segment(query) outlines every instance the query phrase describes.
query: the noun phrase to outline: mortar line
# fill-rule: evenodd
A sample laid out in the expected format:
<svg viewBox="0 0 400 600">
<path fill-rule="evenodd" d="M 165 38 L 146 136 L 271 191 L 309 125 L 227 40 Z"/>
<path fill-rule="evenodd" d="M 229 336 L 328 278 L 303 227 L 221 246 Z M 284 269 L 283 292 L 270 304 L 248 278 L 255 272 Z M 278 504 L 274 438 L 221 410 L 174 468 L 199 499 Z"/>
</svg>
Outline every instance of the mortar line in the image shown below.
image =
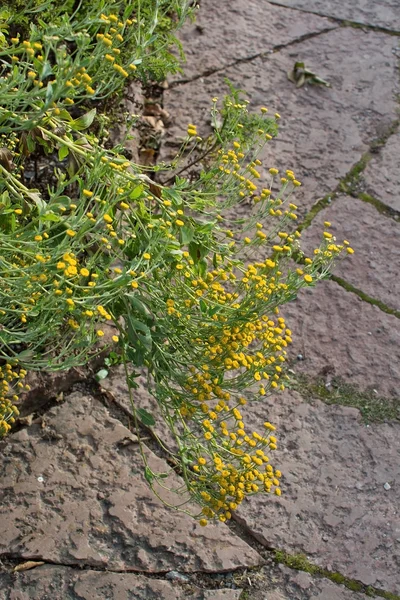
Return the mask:
<svg viewBox="0 0 400 600">
<path fill-rule="evenodd" d="M 268 0 L 270 4 L 284 8 L 290 10 L 307 14 L 311 14 L 321 18 L 328 18 L 340 24 L 340 26 L 347 27 L 364 28 L 370 30 L 375 31 L 389 35 L 396 36 L 400 36 L 400 31 L 394 30 L 389 29 L 381 26 L 363 23 L 358 21 L 338 17 L 334 17 L 331 15 L 326 14 L 322 14 L 317 12 L 283 4 L 275 0 Z"/>
<path fill-rule="evenodd" d="M 251 62 L 256 59 L 262 57 L 266 58 L 267 57 L 282 50 L 297 44 L 330 32 L 339 28 L 339 26 L 334 27 L 327 27 L 317 32 L 308 33 L 301 36 L 284 44 L 278 44 L 274 46 L 269 50 L 264 50 L 253 55 L 237 59 L 221 67 L 209 69 L 190 78 L 170 82 L 169 88 L 172 89 L 178 86 L 193 82 L 204 77 L 209 77 L 242 63 Z"/>
</svg>

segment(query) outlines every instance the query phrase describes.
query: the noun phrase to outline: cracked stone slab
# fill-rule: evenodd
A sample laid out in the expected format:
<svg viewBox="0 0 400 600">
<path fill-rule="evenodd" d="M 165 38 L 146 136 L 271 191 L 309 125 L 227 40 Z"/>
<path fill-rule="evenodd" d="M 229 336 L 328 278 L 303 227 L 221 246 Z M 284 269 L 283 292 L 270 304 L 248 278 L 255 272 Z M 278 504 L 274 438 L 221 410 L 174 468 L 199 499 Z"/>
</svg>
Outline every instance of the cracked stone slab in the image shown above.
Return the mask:
<svg viewBox="0 0 400 600">
<path fill-rule="evenodd" d="M 211 98 L 221 96 L 228 91 L 224 81 L 225 77 L 249 94 L 251 111 L 266 105 L 272 114 L 277 110 L 281 116 L 279 138 L 268 143 L 262 156 L 265 169 L 274 166 L 293 169 L 303 185 L 296 193 L 296 203 L 300 203 L 300 210 L 308 209 L 317 199 L 335 189 L 339 181 L 362 156 L 371 140 L 381 136 L 396 118 L 397 60 L 392 51 L 398 42 L 397 38 L 373 31 L 367 32 L 350 28 L 338 28 L 273 54 L 228 68 L 217 74 L 166 90 L 164 94 L 164 107 L 174 118 L 161 147 L 160 160 L 167 160 L 175 154 L 177 141 L 186 135 L 187 123 L 196 123 L 200 135 L 207 135 L 210 130 L 210 116 Z M 308 85 L 298 89 L 287 78 L 287 73 L 300 58 L 319 75 L 331 83 L 331 88 Z"/>
<path fill-rule="evenodd" d="M 307 252 L 311 252 L 319 243 L 325 220 L 333 224 L 328 230 L 335 235 L 338 242 L 349 239 L 351 246 L 355 249 L 355 254 L 340 261 L 334 268 L 334 273 L 375 299 L 380 300 L 392 309 L 400 310 L 400 281 L 398 277 L 398 267 L 400 263 L 400 223 L 379 213 L 375 207 L 363 201 L 347 196 L 340 196 L 331 205 L 317 214 L 309 228 L 302 234 L 302 247 Z"/>
<path fill-rule="evenodd" d="M 331 0 L 327 2 L 320 0 L 270 0 L 271 4 L 282 6 L 329 17 L 336 19 L 346 20 L 374 27 L 379 27 L 393 31 L 400 32 L 400 21 L 399 6 L 397 0 L 380 0 L 377 2 L 374 0 L 353 0 L 350 2 L 344 2 L 341 0 Z"/>
<path fill-rule="evenodd" d="M 103 567 L 114 570 L 139 571 L 153 573 L 171 571 L 221 571 L 258 564 L 263 561 L 256 552 L 221 524 L 203 528 L 191 517 L 168 508 L 157 499 L 144 480 L 142 462 L 135 436 L 117 420 L 110 417 L 107 410 L 95 399 L 77 392 L 68 397 L 65 403 L 46 412 L 45 427 L 34 425 L 9 436 L 1 446 L 3 468 L 0 484 L 2 490 L 0 554 L 10 554 L 26 560 L 42 560 L 46 562 Z M 150 468 L 158 473 L 171 470 L 166 463 L 144 447 Z M 156 489 L 168 503 L 174 504 L 183 499 L 174 493 Z M 175 488 L 182 486 L 182 481 L 173 474 L 164 483 Z"/>
<path fill-rule="evenodd" d="M 257 54 L 270 52 L 278 46 L 284 45 L 322 31 L 337 27 L 336 24 L 325 18 L 314 15 L 306 15 L 256 0 L 232 0 L 228 3 L 220 3 L 218 7 L 218 19 L 215 13 L 215 3 L 211 0 L 202 0 L 195 23 L 187 23 L 179 33 L 179 37 L 185 51 L 186 61 L 183 66 L 184 73 L 173 77 L 174 81 L 187 80 L 220 69 L 236 61 L 256 56 Z"/>
<path fill-rule="evenodd" d="M 115 573 L 89 570 L 81 571 L 67 567 L 50 565 L 37 568 L 32 571 L 5 576 L 5 582 L 2 586 L 2 600 L 29 600 L 33 599 L 48 600 L 84 600 L 104 599 L 113 600 L 183 600 L 238 600 L 242 590 L 221 589 L 217 590 L 203 590 L 192 584 L 177 586 L 167 581 L 126 573 Z"/>
<path fill-rule="evenodd" d="M 362 390 L 375 389 L 379 395 L 399 398 L 400 380 L 400 334 L 399 319 L 364 301 L 354 294 L 345 290 L 335 282 L 325 281 L 319 283 L 316 287 L 302 290 L 295 301 L 287 304 L 281 310 L 293 332 L 293 343 L 289 348 L 289 355 L 294 361 L 292 368 L 295 372 L 315 376 L 328 374 L 339 377 L 347 383 L 357 386 Z M 303 360 L 295 361 L 299 353 Z"/>
<path fill-rule="evenodd" d="M 400 132 L 397 132 L 389 137 L 385 145 L 379 149 L 378 153 L 373 156 L 362 175 L 366 192 L 400 213 L 400 171 L 399 167 L 400 145 Z"/>
<path fill-rule="evenodd" d="M 293 554 L 302 553 L 313 563 L 332 571 L 337 571 L 350 578 L 398 594 L 400 590 L 400 422 L 394 422 L 365 426 L 357 409 L 333 405 L 329 406 L 318 400 L 307 402 L 295 391 L 286 391 L 262 401 L 249 403 L 243 409 L 245 426 L 251 431 L 266 419 L 277 426 L 278 450 L 273 453 L 273 462 L 282 472 L 282 497 L 255 495 L 242 502 L 236 517 L 261 543 Z M 385 483 L 390 483 L 390 490 L 385 490 Z M 325 598 L 321 592 L 318 598 Z"/>
</svg>

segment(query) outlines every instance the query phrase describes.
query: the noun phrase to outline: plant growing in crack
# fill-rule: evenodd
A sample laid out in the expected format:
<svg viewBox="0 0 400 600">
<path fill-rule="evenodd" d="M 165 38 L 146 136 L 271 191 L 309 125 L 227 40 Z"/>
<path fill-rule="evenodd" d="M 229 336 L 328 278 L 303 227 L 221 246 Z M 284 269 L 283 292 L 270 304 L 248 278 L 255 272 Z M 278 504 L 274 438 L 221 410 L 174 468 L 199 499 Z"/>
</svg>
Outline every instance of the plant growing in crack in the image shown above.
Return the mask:
<svg viewBox="0 0 400 600">
<path fill-rule="evenodd" d="M 179 510 L 189 511 L 188 500 L 196 500 L 201 509 L 194 514 L 204 526 L 209 519 L 227 520 L 247 495 L 263 492 L 280 494 L 280 471 L 270 464 L 270 453 L 276 449 L 275 426 L 266 420 L 259 431 L 249 431 L 243 420 L 243 405 L 285 387 L 284 363 L 292 335 L 278 309 L 301 289 L 327 277 L 334 260 L 344 252 L 352 253 L 347 241 L 339 245 L 326 227 L 320 246 L 310 258 L 301 253 L 294 195 L 300 183 L 290 169 L 281 175 L 274 166 L 268 169 L 265 187 L 260 187 L 260 151 L 277 133 L 278 113 L 269 118 L 266 107 L 254 116 L 248 112 L 248 103 L 235 89 L 221 102 L 212 100 L 212 133 L 204 142 L 193 123 L 188 126 L 187 135 L 175 165 L 179 172 L 164 185 L 155 184 L 143 168 L 126 159 L 119 149 L 106 150 L 95 133 L 99 122 L 93 102 L 116 92 L 149 58 L 142 31 L 146 20 L 135 3 L 129 9 L 121 1 L 113 13 L 103 13 L 103 2 L 69 20 L 65 18 L 34 26 L 26 40 L 6 35 L 0 52 L 0 126 L 5 143 L 0 158 L 1 307 L 0 312 L 0 433 L 7 433 L 18 414 L 17 401 L 27 373 L 34 370 L 64 370 L 87 363 L 104 344 L 122 357 L 139 440 L 139 421 L 152 428 L 155 417 L 136 405 L 135 393 L 138 371 L 145 367 L 158 408 L 175 441 L 177 450 L 169 450 L 173 466 L 183 477 Z M 44 189 L 33 189 L 24 176 L 24 163 L 40 152 L 56 162 L 50 184 Z M 146 479 L 157 494 L 167 483 L 166 474 L 151 471 L 140 439 Z M 184 175 L 194 155 L 201 171 L 189 180 Z M 251 207 L 244 219 L 231 211 L 244 202 Z M 292 267 L 292 256 L 303 257 L 303 267 Z M 179 2 L 181 18 L 187 11 L 187 3 Z M 152 68 L 143 66 L 145 80 Z M 188 160 L 180 170 L 179 157 Z"/>
</svg>

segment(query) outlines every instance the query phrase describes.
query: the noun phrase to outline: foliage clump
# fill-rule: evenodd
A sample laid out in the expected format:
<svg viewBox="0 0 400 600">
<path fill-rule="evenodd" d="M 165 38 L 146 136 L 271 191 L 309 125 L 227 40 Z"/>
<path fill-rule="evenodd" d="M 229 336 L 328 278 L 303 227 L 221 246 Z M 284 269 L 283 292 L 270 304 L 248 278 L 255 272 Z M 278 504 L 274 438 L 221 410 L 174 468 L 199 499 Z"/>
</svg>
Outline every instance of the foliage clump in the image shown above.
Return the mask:
<svg viewBox="0 0 400 600">
<path fill-rule="evenodd" d="M 17 414 L 18 393 L 26 389 L 23 378 L 31 370 L 62 370 L 87 363 L 99 350 L 99 340 L 105 339 L 107 324 L 113 327 L 111 343 L 124 361 L 134 415 L 152 425 L 153 417 L 135 405 L 135 380 L 141 368 L 147 368 L 152 394 L 178 446 L 171 458 L 184 478 L 186 492 L 201 505 L 200 524 L 216 517 L 225 522 L 247 495 L 271 491 L 280 496 L 280 471 L 269 463 L 277 444 L 274 425 L 265 420 L 260 433 L 247 428 L 241 411 L 249 398 L 257 399 L 285 387 L 284 365 L 293 334 L 279 313 L 279 306 L 293 299 L 301 288 L 327 276 L 334 259 L 346 248 L 327 231 L 311 258 L 301 254 L 293 196 L 300 183 L 291 169 L 280 175 L 274 166 L 265 172 L 264 186 L 260 186 L 262 164 L 258 158 L 261 148 L 277 134 L 278 113 L 269 118 L 266 107 L 253 116 L 241 94 L 234 89 L 222 102 L 212 99 L 212 132 L 203 139 L 192 123 L 174 165 L 170 185 L 155 184 L 143 167 L 127 160 L 119 147 L 107 151 L 98 132 L 102 121 L 96 110 L 97 102 L 108 97 L 133 78 L 153 76 L 153 59 L 171 70 L 169 47 L 163 51 L 172 24 L 179 25 L 189 10 L 186 1 L 155 2 L 159 10 L 169 4 L 168 23 L 165 11 L 144 12 L 154 4 L 117 2 L 110 13 L 100 1 L 72 14 L 59 10 L 49 23 L 38 17 L 24 39 L 11 32 L 14 13 L 8 14 L 0 50 L 0 132 L 4 144 L 0 151 L 0 382 L 0 433 L 7 433 Z M 46 156 L 56 163 L 48 189 L 35 189 L 23 173 L 28 160 Z M 152 487 L 166 477 L 147 468 L 144 474 Z M 202 169 L 194 177 L 184 176 L 194 156 Z M 145 37 L 142 27 L 152 16 L 151 37 Z M 236 208 L 248 204 L 246 219 L 236 215 Z M 303 268 L 293 267 L 293 256 L 303 256 Z"/>
</svg>

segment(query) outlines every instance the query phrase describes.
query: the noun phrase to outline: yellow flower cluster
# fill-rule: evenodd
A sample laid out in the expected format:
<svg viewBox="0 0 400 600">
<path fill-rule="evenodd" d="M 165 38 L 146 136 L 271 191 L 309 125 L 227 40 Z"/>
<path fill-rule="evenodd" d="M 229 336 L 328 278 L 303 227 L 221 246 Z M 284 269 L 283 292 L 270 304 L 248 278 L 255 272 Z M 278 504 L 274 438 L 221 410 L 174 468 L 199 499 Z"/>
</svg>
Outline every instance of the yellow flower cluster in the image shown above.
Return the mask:
<svg viewBox="0 0 400 600">
<path fill-rule="evenodd" d="M 0 366 L 0 437 L 7 433 L 15 421 L 15 417 L 19 415 L 19 411 L 15 404 L 18 400 L 20 392 L 31 390 L 29 385 L 22 382 L 28 372 L 23 368 L 16 370 L 16 367 L 7 362 Z"/>
</svg>

